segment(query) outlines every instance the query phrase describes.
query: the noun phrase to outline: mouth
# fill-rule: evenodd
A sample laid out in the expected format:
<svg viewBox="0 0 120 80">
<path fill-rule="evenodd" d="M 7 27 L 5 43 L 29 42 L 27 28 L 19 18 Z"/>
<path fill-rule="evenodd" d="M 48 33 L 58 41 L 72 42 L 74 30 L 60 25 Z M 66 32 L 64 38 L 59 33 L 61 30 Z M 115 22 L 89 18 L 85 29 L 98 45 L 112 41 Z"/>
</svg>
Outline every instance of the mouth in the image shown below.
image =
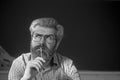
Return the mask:
<svg viewBox="0 0 120 80">
<path fill-rule="evenodd" d="M 47 51 L 42 49 L 43 48 L 40 48 L 36 50 L 36 51 L 38 55 L 39 56 L 46 60 L 48 57 L 49 56 Z"/>
<path fill-rule="evenodd" d="M 43 53 L 42 51 L 44 51 L 40 48 L 41 49 L 37 49 L 36 51 L 41 58 Z"/>
</svg>

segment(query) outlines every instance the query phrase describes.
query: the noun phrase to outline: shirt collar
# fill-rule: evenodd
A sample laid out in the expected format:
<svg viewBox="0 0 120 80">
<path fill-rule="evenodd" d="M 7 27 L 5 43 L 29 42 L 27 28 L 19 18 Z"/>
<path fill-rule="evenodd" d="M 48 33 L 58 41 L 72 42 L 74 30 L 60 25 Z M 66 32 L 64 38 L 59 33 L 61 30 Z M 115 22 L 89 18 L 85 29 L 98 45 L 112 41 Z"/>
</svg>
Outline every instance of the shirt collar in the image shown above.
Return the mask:
<svg viewBox="0 0 120 80">
<path fill-rule="evenodd" d="M 53 56 L 53 63 L 57 64 L 58 65 L 59 64 L 58 57 L 57 53 L 56 52 Z"/>
<path fill-rule="evenodd" d="M 52 68 L 58 68 L 60 66 L 59 57 L 57 53 L 54 53 L 50 60 L 44 67 L 45 68 L 51 67 Z"/>
</svg>

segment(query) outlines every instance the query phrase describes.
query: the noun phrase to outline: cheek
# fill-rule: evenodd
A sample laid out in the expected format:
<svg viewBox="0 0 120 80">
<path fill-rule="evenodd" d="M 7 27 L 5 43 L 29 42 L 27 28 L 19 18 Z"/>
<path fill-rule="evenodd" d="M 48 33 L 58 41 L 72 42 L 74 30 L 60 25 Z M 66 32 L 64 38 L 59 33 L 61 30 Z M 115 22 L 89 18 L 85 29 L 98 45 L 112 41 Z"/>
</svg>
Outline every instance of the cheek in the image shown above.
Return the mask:
<svg viewBox="0 0 120 80">
<path fill-rule="evenodd" d="M 55 46 L 55 42 L 51 42 L 53 43 L 46 43 L 46 46 L 50 49 L 51 49 Z"/>
<path fill-rule="evenodd" d="M 38 43 L 37 42 L 31 41 L 31 46 L 34 47 L 38 45 Z"/>
</svg>

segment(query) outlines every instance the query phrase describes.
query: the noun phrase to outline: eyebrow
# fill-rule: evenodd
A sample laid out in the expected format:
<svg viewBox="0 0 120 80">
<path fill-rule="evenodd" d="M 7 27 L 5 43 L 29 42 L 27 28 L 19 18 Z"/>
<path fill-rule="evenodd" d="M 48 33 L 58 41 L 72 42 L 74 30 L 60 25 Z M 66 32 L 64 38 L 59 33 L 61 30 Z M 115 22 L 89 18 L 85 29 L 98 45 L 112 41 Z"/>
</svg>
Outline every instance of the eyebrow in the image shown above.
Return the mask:
<svg viewBox="0 0 120 80">
<path fill-rule="evenodd" d="M 37 34 L 37 33 L 34 35 L 41 36 L 43 35 L 41 34 Z"/>
<path fill-rule="evenodd" d="M 46 36 L 54 36 L 54 34 L 46 34 Z M 44 36 L 41 34 L 36 33 L 35 35 L 40 36 Z"/>
</svg>

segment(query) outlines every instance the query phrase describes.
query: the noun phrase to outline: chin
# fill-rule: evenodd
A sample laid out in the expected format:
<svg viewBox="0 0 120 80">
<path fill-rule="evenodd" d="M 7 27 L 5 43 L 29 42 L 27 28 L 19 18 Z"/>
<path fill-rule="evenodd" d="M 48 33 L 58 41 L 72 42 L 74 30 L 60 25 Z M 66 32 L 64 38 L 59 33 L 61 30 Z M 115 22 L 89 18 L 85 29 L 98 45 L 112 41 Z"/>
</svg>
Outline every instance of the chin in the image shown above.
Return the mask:
<svg viewBox="0 0 120 80">
<path fill-rule="evenodd" d="M 32 51 L 33 58 L 40 57 L 41 57 L 45 60 L 48 60 L 52 55 L 53 50 L 52 52 L 52 50 L 47 48 L 48 47 L 44 47 L 41 51 L 40 47 L 33 47 L 35 48 L 31 48 L 31 53 Z"/>
</svg>

